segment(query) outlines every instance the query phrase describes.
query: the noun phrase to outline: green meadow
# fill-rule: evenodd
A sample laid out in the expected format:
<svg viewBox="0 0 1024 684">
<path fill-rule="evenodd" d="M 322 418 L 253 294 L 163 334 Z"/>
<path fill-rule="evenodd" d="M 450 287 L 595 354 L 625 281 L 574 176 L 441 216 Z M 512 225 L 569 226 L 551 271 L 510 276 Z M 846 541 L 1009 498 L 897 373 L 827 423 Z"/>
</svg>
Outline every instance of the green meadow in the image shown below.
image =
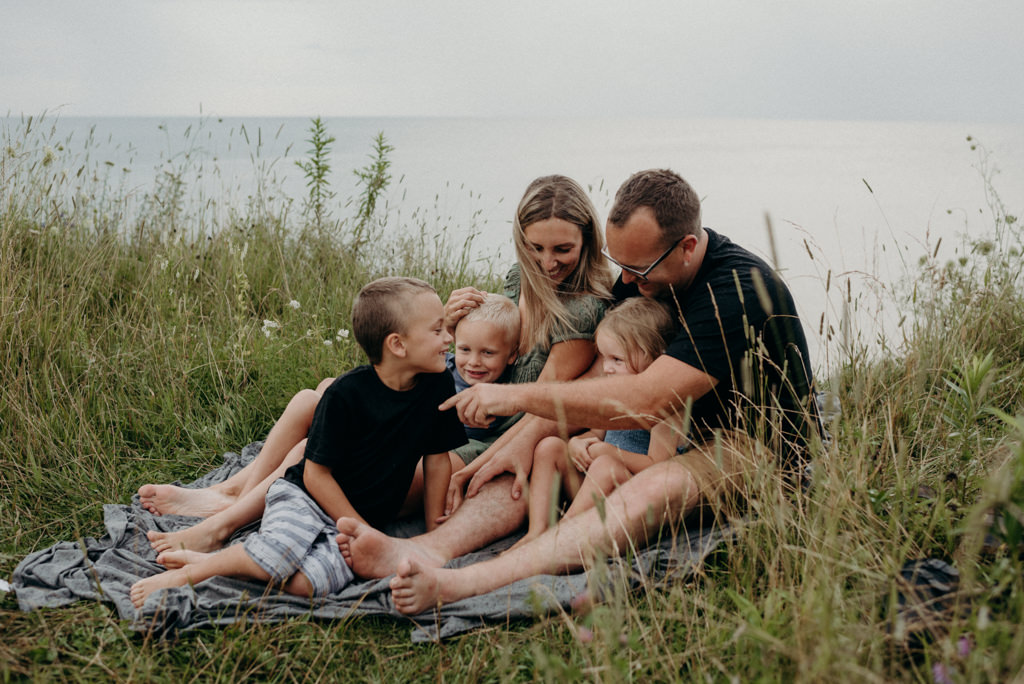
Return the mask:
<svg viewBox="0 0 1024 684">
<path fill-rule="evenodd" d="M 817 382 L 842 411 L 829 413 L 830 442 L 814 454 L 811 486 L 792 492 L 771 467 L 753 477 L 747 514 L 733 523 L 735 532 L 695 575 L 666 587 L 616 591 L 586 613 L 557 613 L 535 621 L 500 623 L 441 643 L 413 645 L 408 621 L 380 618 L 236 625 L 164 638 L 134 631 L 105 603 L 21 613 L 13 593 L 0 593 L 0 679 L 7 681 L 365 680 L 370 681 L 1009 681 L 1024 677 L 1024 289 L 1021 272 L 1024 237 L 1013 207 L 1004 206 L 985 147 L 970 140 L 979 157 L 978 183 L 987 188 L 986 231 L 921 253 L 900 282 L 883 286 L 856 305 L 901 312 L 900 339 L 878 339 L 873 329 L 851 334 L 849 320 L 805 321 L 808 334 L 831 337 L 834 370 Z M 57 139 L 46 116 L 14 125 L 0 147 L 0 578 L 8 579 L 23 556 L 59 541 L 102 535 L 102 503 L 125 503 L 142 483 L 193 479 L 219 464 L 221 455 L 262 438 L 295 392 L 364 362 L 348 329 L 351 300 L 363 284 L 382 275 L 412 275 L 432 282 L 442 297 L 464 284 L 497 289 L 505 265 L 475 258 L 474 242 L 452 238 L 444 218 L 423 207 L 404 215 L 383 201 L 391 180 L 386 137 L 372 141 L 362 169 L 329 168 L 330 132 L 314 122 L 302 168 L 310 191 L 305 197 L 284 197 L 270 170 L 242 194 L 207 197 L 188 180 L 188 159 L 171 160 L 150 188 L 128 188 L 115 167 L 90 162 L 90 146 Z M 959 584 L 942 604 L 900 609 L 908 588 L 899 575 L 905 561 L 938 558 L 959 570 Z M 356 172 L 359 195 L 336 198 L 331 178 Z M 841 295 L 851 307 L 858 298 L 848 290 Z M 839 288 L 827 274 L 820 287 Z"/>
</svg>

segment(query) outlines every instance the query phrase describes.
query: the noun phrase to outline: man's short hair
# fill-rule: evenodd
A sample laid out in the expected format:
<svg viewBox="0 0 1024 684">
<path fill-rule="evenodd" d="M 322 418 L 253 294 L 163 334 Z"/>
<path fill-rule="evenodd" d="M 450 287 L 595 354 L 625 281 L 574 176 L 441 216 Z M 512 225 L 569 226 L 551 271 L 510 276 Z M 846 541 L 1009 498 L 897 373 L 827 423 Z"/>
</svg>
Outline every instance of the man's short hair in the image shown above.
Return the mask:
<svg viewBox="0 0 1024 684">
<path fill-rule="evenodd" d="M 608 221 L 621 228 L 640 207 L 650 207 L 662 231 L 665 246 L 669 245 L 690 234 L 697 234 L 701 226 L 700 199 L 690 185 L 679 175 L 669 169 L 652 169 L 634 173 L 617 191 Z"/>
<path fill-rule="evenodd" d="M 385 277 L 373 281 L 362 288 L 354 301 L 352 311 L 352 329 L 355 337 L 372 364 L 380 364 L 382 357 L 384 340 L 392 333 L 404 333 L 411 313 L 409 301 L 413 296 L 426 292 L 436 293 L 435 289 L 429 284 L 419 279 L 407 277 Z"/>
<path fill-rule="evenodd" d="M 504 332 L 506 341 L 512 345 L 513 350 L 517 349 L 521 331 L 521 323 L 519 307 L 514 301 L 503 295 L 495 293 L 487 293 L 480 305 L 472 309 L 458 322 L 469 321 L 482 321 L 495 324 Z M 455 332 L 458 336 L 458 325 Z"/>
</svg>

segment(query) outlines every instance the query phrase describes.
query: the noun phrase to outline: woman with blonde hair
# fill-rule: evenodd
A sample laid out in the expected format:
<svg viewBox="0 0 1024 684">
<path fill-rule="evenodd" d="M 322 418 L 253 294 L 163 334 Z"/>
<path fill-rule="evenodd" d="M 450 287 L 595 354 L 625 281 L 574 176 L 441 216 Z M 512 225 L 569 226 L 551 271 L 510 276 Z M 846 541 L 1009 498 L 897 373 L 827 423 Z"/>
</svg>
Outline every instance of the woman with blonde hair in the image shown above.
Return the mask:
<svg viewBox="0 0 1024 684">
<path fill-rule="evenodd" d="M 572 380 L 588 372 L 596 356 L 594 333 L 608 305 L 613 277 L 602 252 L 604 243 L 600 220 L 592 202 L 579 184 L 566 176 L 551 175 L 538 178 L 528 186 L 518 206 L 513 222 L 513 238 L 517 259 L 504 280 L 504 294 L 518 303 L 521 316 L 520 354 L 511 379 L 513 383 Z M 460 504 L 462 487 L 490 457 L 518 438 L 529 441 L 528 433 L 541 422 L 534 416 L 510 417 L 503 434 L 485 453 L 485 458 L 467 458 L 467 467 L 454 474 L 449 494 L 449 514 Z M 482 302 L 485 293 L 471 286 L 453 291 L 446 305 L 446 324 L 451 332 L 462 316 Z"/>
<path fill-rule="evenodd" d="M 504 293 L 518 303 L 521 315 L 520 358 L 516 365 L 513 382 L 574 379 L 589 368 L 596 354 L 593 339 L 594 332 L 607 307 L 613 276 L 602 254 L 603 236 L 596 210 L 581 186 L 569 177 L 553 175 L 537 178 L 526 189 L 513 221 L 513 238 L 517 260 L 505 278 Z M 485 293 L 471 286 L 453 291 L 446 305 L 446 324 L 451 332 L 460 318 L 481 302 Z"/>
</svg>

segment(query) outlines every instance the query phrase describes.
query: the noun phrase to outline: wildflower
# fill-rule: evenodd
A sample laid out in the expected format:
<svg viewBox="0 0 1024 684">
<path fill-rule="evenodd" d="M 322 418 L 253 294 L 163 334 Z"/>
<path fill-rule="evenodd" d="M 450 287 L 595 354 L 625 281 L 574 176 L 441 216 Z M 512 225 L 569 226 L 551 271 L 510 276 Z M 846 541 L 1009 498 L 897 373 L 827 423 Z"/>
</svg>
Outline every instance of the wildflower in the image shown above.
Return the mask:
<svg viewBox="0 0 1024 684">
<path fill-rule="evenodd" d="M 296 310 L 300 308 L 301 306 L 299 301 L 292 299 L 288 304 L 288 306 Z"/>
<path fill-rule="evenodd" d="M 935 663 L 932 668 L 933 680 L 936 684 L 955 684 L 950 676 L 947 667 L 942 663 Z"/>
<path fill-rule="evenodd" d="M 576 614 L 583 615 L 589 613 L 593 606 L 593 601 L 589 592 L 584 590 L 572 598 L 570 605 L 571 610 Z"/>
<path fill-rule="evenodd" d="M 586 627 L 581 626 L 577 630 L 577 638 L 580 643 L 588 643 L 592 642 L 594 638 L 594 634 L 592 630 Z"/>
<path fill-rule="evenodd" d="M 329 339 L 325 339 L 323 342 L 325 346 L 331 346 L 333 345 L 333 341 Z"/>
<path fill-rule="evenodd" d="M 969 635 L 962 635 L 958 641 L 957 648 L 958 655 L 962 659 L 967 658 L 972 649 L 972 641 Z"/>
<path fill-rule="evenodd" d="M 263 321 L 262 329 L 261 329 L 265 337 L 269 338 L 273 330 L 281 327 L 276 321 L 265 319 Z"/>
<path fill-rule="evenodd" d="M 349 329 L 339 329 L 336 335 L 336 339 L 339 341 L 349 338 Z"/>
</svg>

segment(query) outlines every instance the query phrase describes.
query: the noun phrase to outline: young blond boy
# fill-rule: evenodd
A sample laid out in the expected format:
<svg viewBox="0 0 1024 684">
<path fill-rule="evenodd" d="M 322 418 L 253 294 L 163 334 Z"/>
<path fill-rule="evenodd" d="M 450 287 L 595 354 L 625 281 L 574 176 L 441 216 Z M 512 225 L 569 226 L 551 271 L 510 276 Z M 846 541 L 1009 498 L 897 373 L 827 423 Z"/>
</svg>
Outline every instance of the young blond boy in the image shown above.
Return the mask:
<svg viewBox="0 0 1024 684">
<path fill-rule="evenodd" d="M 482 302 L 459 320 L 454 330 L 455 352 L 447 355 L 446 361 L 455 383 L 456 393 L 479 383 L 502 383 L 508 381 L 517 355 L 520 333 L 520 315 L 518 305 L 508 297 L 494 293 L 487 293 Z M 511 418 L 496 418 L 487 428 L 464 426 L 469 443 L 453 451 L 461 460 L 452 462 L 455 469 L 469 464 L 484 451 L 515 421 Z"/>
<path fill-rule="evenodd" d="M 363 287 L 353 305 L 352 328 L 370 362 L 339 377 L 325 392 L 317 406 L 302 462 L 291 468 L 268 489 L 261 530 L 241 543 L 210 554 L 184 550 L 163 552 L 163 562 L 176 568 L 136 582 L 130 589 L 131 600 L 139 609 L 157 589 L 197 583 L 214 576 L 236 576 L 267 582 L 295 595 L 321 597 L 339 591 L 353 578 L 335 543 L 335 519 L 354 516 L 377 528 L 395 518 L 408 491 L 421 455 L 425 464 L 424 513 L 428 529 L 433 529 L 442 515 L 451 469 L 448 452 L 466 443 L 465 431 L 454 411 L 440 412 L 436 407 L 455 392 L 452 376 L 446 372 L 446 354 L 452 338 L 445 329 L 443 307 L 432 286 L 413 278 L 382 278 Z"/>
</svg>

